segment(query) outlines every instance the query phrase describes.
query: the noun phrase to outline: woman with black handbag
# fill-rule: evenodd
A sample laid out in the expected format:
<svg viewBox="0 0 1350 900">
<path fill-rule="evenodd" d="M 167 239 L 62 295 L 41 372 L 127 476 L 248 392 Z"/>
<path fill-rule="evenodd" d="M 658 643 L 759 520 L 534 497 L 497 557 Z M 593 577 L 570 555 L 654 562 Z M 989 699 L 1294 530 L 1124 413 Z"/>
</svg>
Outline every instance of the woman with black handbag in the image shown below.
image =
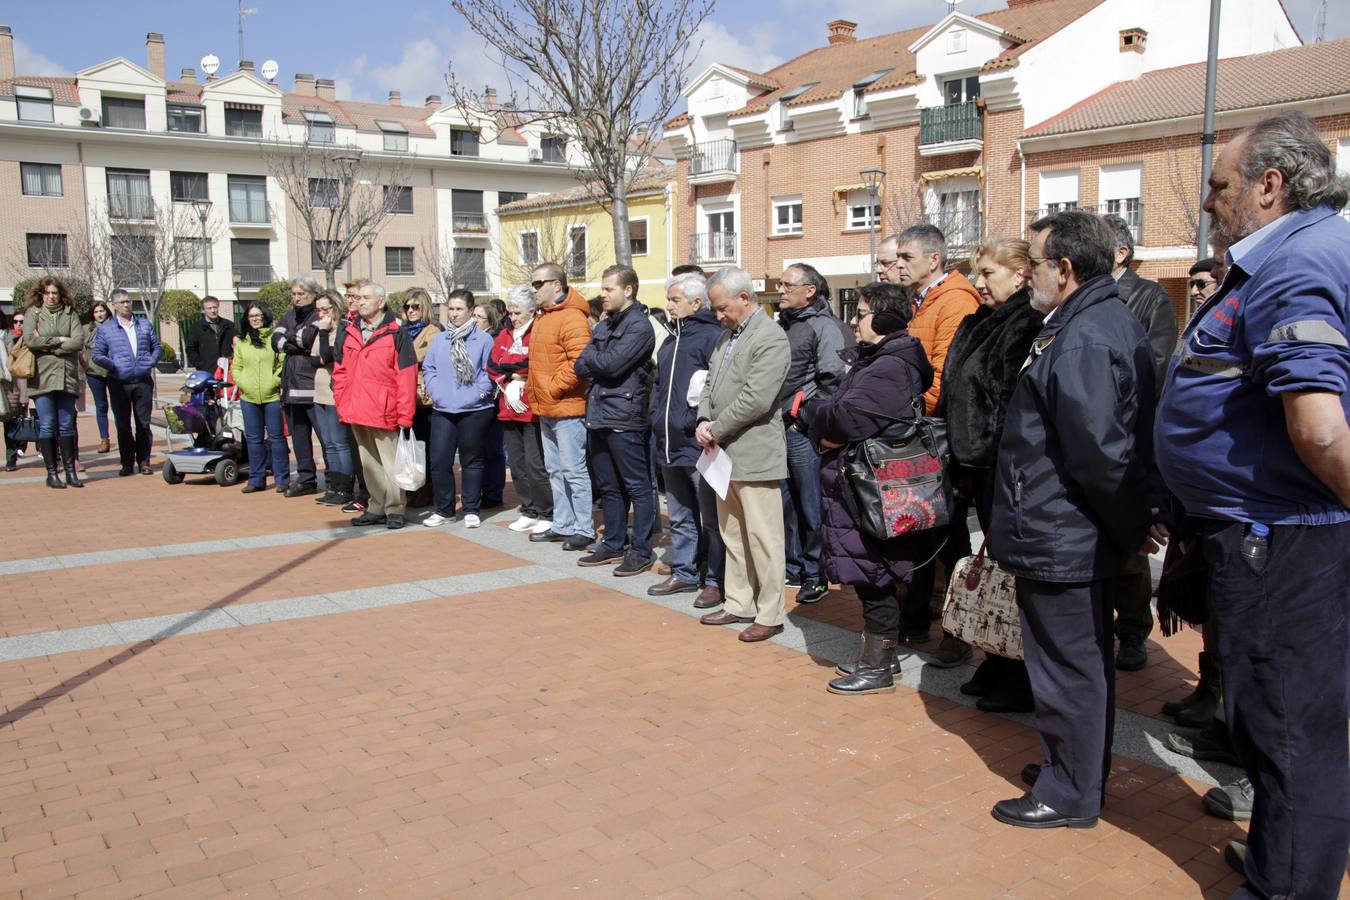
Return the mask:
<svg viewBox="0 0 1350 900">
<path fill-rule="evenodd" d="M 5 411 L 0 416 L 0 421 L 3 425 L 6 452 L 4 470 L 11 473 L 17 469 L 19 455 L 25 451 L 31 435 L 32 439 L 36 441 L 36 433 L 33 429 L 34 420 L 28 417 L 28 400 L 26 379 L 13 376 L 8 369 L 8 361 L 22 337 L 25 311 L 19 310 L 14 313 L 12 321 L 3 324 L 4 369 L 0 373 L 0 385 L 5 397 Z"/>
<path fill-rule="evenodd" d="M 841 471 L 841 460 L 848 452 L 848 446 L 875 436 L 914 416 L 915 401 L 932 385 L 933 371 L 919 342 L 906 331 L 912 307 L 902 287 L 875 282 L 861 288 L 858 306 L 852 321 L 859 345 L 843 352 L 850 367 L 833 396 L 814 401 L 809 408 L 809 434 L 821 449 L 822 523 L 824 567 L 828 582 L 852 585 L 863 605 L 864 625 L 861 657 L 855 665 L 841 665 L 841 676 L 829 682 L 828 691 L 840 694 L 866 694 L 893 691 L 898 664 L 895 658 L 900 622 L 899 584 L 908 583 L 914 568 L 917 543 L 904 536 L 887 539 L 872 536 L 857 522 L 857 503 Z"/>
</svg>

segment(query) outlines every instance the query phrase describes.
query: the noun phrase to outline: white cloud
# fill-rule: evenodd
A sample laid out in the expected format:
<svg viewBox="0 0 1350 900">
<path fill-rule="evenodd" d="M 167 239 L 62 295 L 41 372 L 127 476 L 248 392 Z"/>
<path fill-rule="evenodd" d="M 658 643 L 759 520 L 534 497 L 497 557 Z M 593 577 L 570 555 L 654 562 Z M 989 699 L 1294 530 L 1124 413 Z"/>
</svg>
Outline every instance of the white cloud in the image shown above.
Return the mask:
<svg viewBox="0 0 1350 900">
<path fill-rule="evenodd" d="M 720 22 L 705 20 L 696 33 L 696 39 L 703 42 L 690 67 L 688 78 L 692 78 L 714 63 L 721 63 L 758 72 L 762 72 L 783 62 L 783 55 L 779 48 L 784 45 L 784 36 L 778 21 L 768 21 L 760 23 L 743 36 L 734 33 Z"/>
<path fill-rule="evenodd" d="M 23 40 L 15 39 L 14 44 L 15 68 L 17 74 L 33 76 L 53 76 L 66 74 L 71 71 L 54 60 L 32 49 Z"/>
</svg>

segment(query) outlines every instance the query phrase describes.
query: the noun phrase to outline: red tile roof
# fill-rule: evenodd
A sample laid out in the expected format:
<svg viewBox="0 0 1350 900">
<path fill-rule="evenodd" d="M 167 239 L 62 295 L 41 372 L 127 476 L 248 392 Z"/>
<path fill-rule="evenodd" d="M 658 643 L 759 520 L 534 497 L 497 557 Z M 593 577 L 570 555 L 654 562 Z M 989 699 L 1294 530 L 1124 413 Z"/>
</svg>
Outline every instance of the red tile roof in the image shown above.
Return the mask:
<svg viewBox="0 0 1350 900">
<path fill-rule="evenodd" d="M 54 102 L 75 104 L 79 102 L 76 80 L 71 77 L 34 77 L 20 76 L 13 79 L 0 80 L 0 96 L 14 96 L 14 85 L 28 85 L 52 89 Z"/>
<path fill-rule="evenodd" d="M 196 104 L 201 102 L 202 85 L 196 82 L 182 81 L 167 81 L 166 86 L 166 101 L 172 103 L 191 103 Z"/>
<path fill-rule="evenodd" d="M 339 101 L 330 101 L 320 97 L 290 93 L 285 93 L 282 97 L 284 119 L 298 124 L 306 121 L 303 112 L 308 111 L 326 111 L 337 126 L 354 127 L 361 131 L 379 132 L 378 121 L 395 121 L 405 126 L 410 136 L 425 137 L 434 137 L 434 131 L 424 122 L 430 111 L 422 106 L 401 106 L 345 100 Z"/>
<path fill-rule="evenodd" d="M 1219 111 L 1245 109 L 1331 96 L 1350 95 L 1350 38 L 1221 60 L 1218 64 L 1216 106 Z M 1136 80 L 1117 83 L 1048 120 L 1027 129 L 1027 136 L 1071 133 L 1203 114 L 1206 64 L 1198 63 L 1146 73 Z"/>
<path fill-rule="evenodd" d="M 540 194 L 500 206 L 497 210 L 498 214 L 511 214 L 558 207 L 564 207 L 594 203 L 592 190 L 582 183 L 576 187 L 553 193 Z M 664 189 L 675 177 L 675 168 L 671 166 L 662 166 L 648 169 L 638 175 L 629 191 L 630 197 L 655 193 Z"/>
</svg>

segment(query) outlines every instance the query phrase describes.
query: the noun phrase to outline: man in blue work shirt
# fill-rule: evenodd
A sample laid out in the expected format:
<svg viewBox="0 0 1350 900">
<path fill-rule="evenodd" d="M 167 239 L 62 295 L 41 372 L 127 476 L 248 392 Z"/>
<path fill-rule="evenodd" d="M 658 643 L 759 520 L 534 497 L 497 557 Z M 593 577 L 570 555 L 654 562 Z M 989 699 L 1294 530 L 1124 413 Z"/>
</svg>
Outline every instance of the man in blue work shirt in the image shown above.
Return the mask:
<svg viewBox="0 0 1350 900">
<path fill-rule="evenodd" d="M 1253 783 L 1255 796 L 1248 847 L 1230 846 L 1229 863 L 1244 860 L 1247 882 L 1235 897 L 1333 897 L 1338 894 L 1350 851 L 1350 761 L 1345 730 L 1350 703 L 1350 541 L 1350 344 L 1347 340 L 1350 273 L 1350 224 L 1336 214 L 1347 203 L 1347 184 L 1335 175 L 1330 154 L 1307 116 L 1291 114 L 1269 118 L 1238 133 L 1215 162 L 1205 209 L 1214 217 L 1216 242 L 1229 244 L 1229 272 L 1221 288 L 1196 312 L 1173 359 L 1155 423 L 1156 461 L 1171 490 L 1202 524 L 1205 556 L 1210 565 L 1209 614 L 1221 658 L 1227 720 L 1236 754 Z"/>
</svg>

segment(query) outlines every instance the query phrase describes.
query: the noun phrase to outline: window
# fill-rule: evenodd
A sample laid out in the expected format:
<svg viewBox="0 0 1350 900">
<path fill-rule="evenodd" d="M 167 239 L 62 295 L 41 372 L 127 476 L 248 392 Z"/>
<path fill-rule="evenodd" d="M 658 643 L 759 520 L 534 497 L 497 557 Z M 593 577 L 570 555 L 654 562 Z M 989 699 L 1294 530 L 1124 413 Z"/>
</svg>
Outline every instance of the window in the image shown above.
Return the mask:
<svg viewBox="0 0 1350 900">
<path fill-rule="evenodd" d="M 414 264 L 414 247 L 385 247 L 385 275 L 390 276 L 411 276 L 415 275 Z"/>
<path fill-rule="evenodd" d="M 225 110 L 226 134 L 230 136 L 251 137 L 258 138 L 262 137 L 262 111 L 260 107 L 248 106 L 240 104 L 227 104 Z"/>
<path fill-rule="evenodd" d="M 144 99 L 129 99 L 104 96 L 102 102 L 102 122 L 105 127 L 146 130 Z"/>
<path fill-rule="evenodd" d="M 338 180 L 331 178 L 309 178 L 309 201 L 312 208 L 327 208 L 334 209 L 339 206 L 341 197 L 341 188 Z"/>
<path fill-rule="evenodd" d="M 266 179 L 262 176 L 251 176 L 229 175 L 228 180 L 228 190 L 230 221 L 234 223 L 265 223 L 269 221 L 266 194 Z"/>
<path fill-rule="evenodd" d="M 118 219 L 132 219 L 143 220 L 153 218 L 154 210 L 150 192 L 149 172 L 108 169 L 106 175 L 110 218 Z"/>
<path fill-rule="evenodd" d="M 53 93 L 50 88 L 16 84 L 13 88 L 17 103 L 18 118 L 23 121 L 54 122 L 54 112 Z"/>
<path fill-rule="evenodd" d="M 268 239 L 243 239 L 237 238 L 231 240 L 231 265 L 233 282 L 237 287 L 247 289 L 260 287 L 274 279 L 270 264 L 269 243 Z"/>
<path fill-rule="evenodd" d="M 848 213 L 847 228 L 869 228 L 879 223 L 881 212 L 880 198 L 870 198 L 867 191 L 851 191 L 848 195 L 847 205 Z"/>
<path fill-rule="evenodd" d="M 211 268 L 213 264 L 210 243 L 199 238 L 178 238 L 175 245 L 181 267 L 191 269 Z"/>
<path fill-rule="evenodd" d="M 1099 195 L 1102 201 L 1101 213 L 1116 215 L 1124 219 L 1131 231 L 1136 243 L 1143 243 L 1143 226 L 1141 197 L 1142 179 L 1142 164 L 1133 163 L 1124 165 L 1102 166 L 1099 171 Z"/>
<path fill-rule="evenodd" d="M 966 189 L 964 190 L 951 190 L 937 194 L 939 219 L 935 222 L 930 215 L 930 223 L 942 229 L 950 247 L 968 247 L 979 243 L 981 231 L 981 214 L 980 193 L 978 189 Z"/>
<path fill-rule="evenodd" d="M 206 174 L 189 172 L 170 172 L 171 197 L 174 202 L 191 202 L 195 200 L 205 200 L 209 199 Z"/>
<path fill-rule="evenodd" d="M 497 202 L 499 207 L 511 203 L 526 199 L 528 195 L 524 192 L 506 191 L 497 191 Z"/>
<path fill-rule="evenodd" d="M 853 118 L 866 118 L 869 114 L 867 110 L 865 92 L 867 88 L 880 79 L 894 70 L 893 67 L 874 71 L 853 84 Z"/>
<path fill-rule="evenodd" d="M 966 30 L 958 28 L 951 30 L 948 34 L 948 39 L 947 54 L 953 54 L 965 52 L 966 46 Z"/>
<path fill-rule="evenodd" d="M 1075 169 L 1050 172 L 1042 172 L 1039 177 L 1039 189 L 1040 203 L 1043 208 L 1044 214 L 1048 214 L 1078 208 L 1079 192 L 1079 171 Z"/>
<path fill-rule="evenodd" d="M 393 186 L 385 185 L 384 189 L 385 203 L 391 203 L 391 193 L 393 191 L 391 212 L 398 214 L 413 214 L 413 194 L 410 186 Z"/>
<path fill-rule="evenodd" d="M 635 256 L 648 255 L 648 222 L 646 218 L 629 220 L 630 255 Z"/>
<path fill-rule="evenodd" d="M 307 110 L 302 113 L 307 122 L 307 140 L 311 143 L 321 143 L 326 144 L 335 142 L 335 132 L 334 121 L 328 113 L 321 111 L 313 111 Z"/>
<path fill-rule="evenodd" d="M 311 241 L 311 268 L 316 271 L 322 271 L 324 268 L 324 259 L 330 257 L 336 252 L 337 242 L 333 241 L 317 240 Z"/>
<path fill-rule="evenodd" d="M 568 233 L 569 243 L 569 249 L 566 265 L 568 279 L 585 280 L 587 273 L 587 226 L 571 226 Z"/>
<path fill-rule="evenodd" d="M 205 119 L 204 108 L 199 106 L 168 104 L 166 108 L 167 116 L 167 127 L 169 132 L 201 133 L 205 131 L 204 125 Z"/>
<path fill-rule="evenodd" d="M 811 82 L 794 88 L 781 95 L 779 99 L 780 125 L 781 130 L 787 131 L 793 128 L 788 102 L 798 98 L 817 86 L 820 82 Z"/>
<path fill-rule="evenodd" d="M 540 263 L 539 249 L 539 236 L 537 231 L 521 231 L 520 236 L 520 256 L 522 264 L 533 267 Z"/>
<path fill-rule="evenodd" d="M 979 78 L 978 74 L 966 77 L 947 80 L 944 84 L 944 103 L 949 106 L 956 105 L 975 100 L 981 96 Z"/>
<path fill-rule="evenodd" d="M 773 235 L 790 235 L 803 233 L 803 202 L 801 196 L 778 199 L 773 201 Z"/>
<path fill-rule="evenodd" d="M 477 131 L 464 129 L 452 128 L 450 133 L 451 149 L 451 155 L 458 156 L 470 156 L 475 157 L 479 155 L 479 135 Z"/>
<path fill-rule="evenodd" d="M 406 127 L 400 123 L 387 121 L 377 121 L 376 125 L 380 128 L 383 136 L 383 149 L 387 152 L 407 152 L 409 148 L 408 131 Z"/>
<path fill-rule="evenodd" d="M 30 268 L 65 268 L 69 266 L 67 240 L 67 235 L 61 234 L 27 233 L 26 237 L 27 253 L 27 263 Z"/>
<path fill-rule="evenodd" d="M 1067 201 L 1063 202 L 1057 202 L 1047 203 L 1045 207 L 1045 214 L 1048 215 L 1065 211 L 1076 210 L 1080 207 L 1077 201 Z"/>
<path fill-rule="evenodd" d="M 488 286 L 486 268 L 486 250 L 479 248 L 455 248 L 453 252 L 453 267 L 454 277 L 457 285 L 473 290 L 486 290 Z"/>
<path fill-rule="evenodd" d="M 63 196 L 62 170 L 60 164 L 20 163 L 22 193 L 27 196 L 39 196 L 58 197 Z"/>
<path fill-rule="evenodd" d="M 543 162 L 552 163 L 566 163 L 566 149 L 567 139 L 563 136 L 544 136 L 541 140 L 541 156 Z"/>
<path fill-rule="evenodd" d="M 483 209 L 483 191 L 452 189 L 452 230 L 458 232 L 479 232 L 486 231 L 486 219 Z"/>
</svg>

